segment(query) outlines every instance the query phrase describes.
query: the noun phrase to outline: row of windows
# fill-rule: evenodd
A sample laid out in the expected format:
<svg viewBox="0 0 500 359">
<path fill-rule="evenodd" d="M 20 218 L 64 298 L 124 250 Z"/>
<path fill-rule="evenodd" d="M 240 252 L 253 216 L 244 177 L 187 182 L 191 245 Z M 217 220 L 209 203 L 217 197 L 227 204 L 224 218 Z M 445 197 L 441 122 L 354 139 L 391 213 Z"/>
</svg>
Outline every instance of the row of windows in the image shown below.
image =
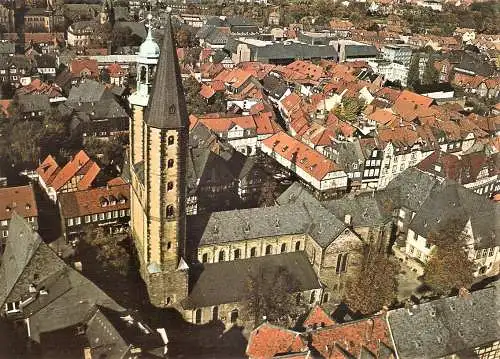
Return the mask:
<svg viewBox="0 0 500 359">
<path fill-rule="evenodd" d="M 130 216 L 130 210 L 128 209 L 126 210 L 119 210 L 102 213 L 84 216 L 83 219 L 84 223 L 98 222 L 99 221 L 114 219 L 121 217 Z M 67 218 L 67 226 L 71 226 L 80 225 L 82 222 L 82 217 L 77 217 L 73 218 Z"/>
<path fill-rule="evenodd" d="M 425 262 L 426 258 L 426 255 L 422 252 L 416 248 L 410 245 L 407 245 L 407 250 L 409 254 L 416 258 L 421 260 L 421 261 Z"/>
<path fill-rule="evenodd" d="M 194 322 L 197 324 L 201 324 L 203 319 L 202 316 L 202 309 L 196 309 L 194 312 Z M 239 313 L 238 309 L 234 309 L 229 313 L 230 321 L 232 324 L 236 323 L 238 319 L 239 315 Z M 215 321 L 219 319 L 219 310 L 218 306 L 213 306 L 211 312 L 211 321 Z"/>
<path fill-rule="evenodd" d="M 274 246 L 272 245 L 267 245 L 265 249 L 265 255 L 269 255 L 281 253 L 286 253 L 288 249 L 286 243 L 282 243 L 279 249 L 279 252 L 275 251 Z M 226 250 L 220 250 L 218 254 L 218 262 L 226 261 Z M 233 258 L 234 260 L 242 258 L 242 253 L 241 249 L 235 249 L 233 252 Z M 250 250 L 250 257 L 257 257 L 257 247 L 251 247 Z M 302 245 L 300 240 L 295 243 L 295 251 L 300 251 Z M 207 263 L 209 259 L 208 257 L 208 253 L 204 253 L 202 256 L 202 263 Z"/>
<path fill-rule="evenodd" d="M 491 248 L 487 249 L 477 250 L 476 255 L 476 259 L 490 257 L 494 255 L 494 248 Z"/>
</svg>

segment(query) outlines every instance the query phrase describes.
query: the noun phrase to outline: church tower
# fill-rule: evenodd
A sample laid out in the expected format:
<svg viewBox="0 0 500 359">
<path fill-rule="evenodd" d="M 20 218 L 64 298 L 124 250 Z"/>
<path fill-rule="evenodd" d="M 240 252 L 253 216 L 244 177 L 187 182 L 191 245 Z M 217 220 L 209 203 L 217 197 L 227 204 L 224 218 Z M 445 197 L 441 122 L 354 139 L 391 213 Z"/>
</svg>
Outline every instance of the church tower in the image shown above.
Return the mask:
<svg viewBox="0 0 500 359">
<path fill-rule="evenodd" d="M 131 227 L 141 266 L 141 274 L 147 286 L 151 303 L 156 306 L 163 307 L 177 304 L 188 295 L 188 267 L 185 261 L 186 226 L 185 189 L 186 160 L 188 136 L 188 119 L 170 16 L 164 29 L 165 33 L 157 65 L 155 63 L 158 47 L 152 37 L 150 27 L 147 38 L 140 48 L 138 66 L 137 90 L 129 99 L 134 111 L 130 126 L 130 161 L 132 182 L 131 191 Z"/>
</svg>

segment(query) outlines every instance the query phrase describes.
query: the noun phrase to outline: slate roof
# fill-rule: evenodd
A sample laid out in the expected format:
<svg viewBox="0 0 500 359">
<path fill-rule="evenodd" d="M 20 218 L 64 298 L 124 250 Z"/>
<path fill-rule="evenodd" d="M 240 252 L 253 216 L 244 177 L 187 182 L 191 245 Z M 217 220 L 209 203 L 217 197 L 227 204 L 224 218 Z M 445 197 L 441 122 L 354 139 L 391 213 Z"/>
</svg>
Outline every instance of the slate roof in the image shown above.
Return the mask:
<svg viewBox="0 0 500 359">
<path fill-rule="evenodd" d="M 49 96 L 45 94 L 28 94 L 24 95 L 18 95 L 18 101 L 20 108 L 23 113 L 36 112 L 44 112 L 50 110 L 51 106 L 49 100 Z"/>
<path fill-rule="evenodd" d="M 262 81 L 262 82 L 264 89 L 268 94 L 276 99 L 281 99 L 287 90 L 288 88 L 287 84 L 282 80 L 275 76 L 271 75 L 267 75 Z"/>
<path fill-rule="evenodd" d="M 475 241 L 474 242 L 475 248 L 489 248 L 500 245 L 500 222 L 496 219 L 500 218 L 500 204 L 495 203 L 484 197 L 452 181 L 445 181 L 442 185 L 435 187 L 410 223 L 409 228 L 427 239 L 433 233 L 438 233 L 448 228 L 454 223 L 464 228 L 469 219 Z"/>
<path fill-rule="evenodd" d="M 15 53 L 15 44 L 10 42 L 0 42 L 0 55 L 10 55 Z"/>
<path fill-rule="evenodd" d="M 386 191 L 394 193 L 394 197 L 399 203 L 399 207 L 404 207 L 413 211 L 417 211 L 428 197 L 430 194 L 433 188 L 441 182 L 440 180 L 420 170 L 411 167 L 404 171 L 389 183 L 386 187 Z"/>
<path fill-rule="evenodd" d="M 159 60 L 148 106 L 146 112 L 146 123 L 150 126 L 161 129 L 175 129 L 188 128 L 188 118 L 181 78 L 181 74 L 178 61 L 177 54 L 170 16 L 168 16 Z"/>
<path fill-rule="evenodd" d="M 87 79 L 81 83 L 77 86 L 72 86 L 68 96 L 68 103 L 76 103 L 80 102 L 85 103 L 97 102 L 100 101 L 105 93 L 106 89 L 104 85 L 96 81 Z"/>
<path fill-rule="evenodd" d="M 345 224 L 318 203 L 313 201 L 309 203 L 299 202 L 292 204 L 277 206 L 216 212 L 210 214 L 207 224 L 203 226 L 194 219 L 191 228 L 191 237 L 195 240 L 199 241 L 199 245 L 208 245 L 218 243 L 225 243 L 273 236 L 297 234 L 309 234 L 323 249 L 329 246 L 346 228 Z"/>
<path fill-rule="evenodd" d="M 472 357 L 470 349 L 493 342 L 499 339 L 500 325 L 498 318 L 500 314 L 499 305 L 498 286 L 495 285 L 463 296 L 458 296 L 440 299 L 414 306 L 408 309 L 404 308 L 389 311 L 387 317 L 398 357 L 408 359 L 444 357 L 456 353 L 465 352 L 463 357 Z"/>
<path fill-rule="evenodd" d="M 323 202 L 323 205 L 327 208 L 339 218 L 341 219 L 345 218 L 345 215 L 351 215 L 351 223 L 353 227 L 375 226 L 385 224 L 392 220 L 392 211 L 387 211 L 379 201 L 377 194 L 372 195 L 371 193 L 362 193 L 355 196 L 346 196 L 340 199 Z"/>
<path fill-rule="evenodd" d="M 233 261 L 205 264 L 201 265 L 199 269 L 200 273 L 194 273 L 194 284 L 191 291 L 182 304 L 184 308 L 198 308 L 227 303 L 234 303 L 242 301 L 246 297 L 247 287 L 249 279 L 256 274 L 263 268 L 267 269 L 283 267 L 297 282 L 296 292 L 301 292 L 322 287 L 306 255 L 302 251 L 282 254 L 278 255 L 257 257 Z"/>
<path fill-rule="evenodd" d="M 26 300 L 31 297 L 32 301 L 22 306 L 22 315 L 26 318 L 30 318 L 30 330 L 32 339 L 38 342 L 41 333 L 54 331 L 82 323 L 90 310 L 96 304 L 108 307 L 114 310 L 123 311 L 122 307 L 109 297 L 95 285 L 78 272 L 64 263 L 51 248 L 43 242 L 41 238 L 22 217 L 15 215 L 10 222 L 8 239 L 0 269 L 0 307 L 6 302 Z M 37 292 L 32 294 L 28 289 L 33 286 Z M 40 289 L 45 289 L 47 294 L 41 294 Z"/>
</svg>

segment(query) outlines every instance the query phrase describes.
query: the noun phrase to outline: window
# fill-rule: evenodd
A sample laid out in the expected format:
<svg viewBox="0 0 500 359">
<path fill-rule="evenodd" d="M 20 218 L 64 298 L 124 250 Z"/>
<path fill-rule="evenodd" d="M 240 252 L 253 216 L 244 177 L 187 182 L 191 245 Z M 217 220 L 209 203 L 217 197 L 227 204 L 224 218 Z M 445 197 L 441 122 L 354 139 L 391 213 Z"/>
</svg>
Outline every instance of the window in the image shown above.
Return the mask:
<svg viewBox="0 0 500 359">
<path fill-rule="evenodd" d="M 232 324 L 233 322 L 233 324 L 237 322 L 239 313 L 237 309 L 235 309 L 231 311 L 230 316 L 230 320 Z"/>
<path fill-rule="evenodd" d="M 169 136 L 168 139 L 167 143 L 169 144 L 167 145 L 173 145 L 174 143 L 174 136 Z"/>
<path fill-rule="evenodd" d="M 256 255 L 256 247 L 252 247 L 250 251 L 250 257 L 255 257 Z"/>
<path fill-rule="evenodd" d="M 172 242 L 170 240 L 167 244 L 167 250 L 170 250 L 172 246 Z"/>
<path fill-rule="evenodd" d="M 488 256 L 493 256 L 494 252 L 494 248 L 490 248 L 489 251 Z"/>
<path fill-rule="evenodd" d="M 8 220 L 2 220 L 0 223 L 1 226 L 7 226 L 8 224 Z"/>
<path fill-rule="evenodd" d="M 72 226 L 74 225 L 74 221 L 73 218 L 69 218 L 67 221 L 68 226 Z"/>
<path fill-rule="evenodd" d="M 299 241 L 297 242 L 296 242 L 295 246 L 295 250 L 297 251 L 301 250 L 301 242 Z"/>
<path fill-rule="evenodd" d="M 218 261 L 221 262 L 225 261 L 225 252 L 226 251 L 223 250 L 219 251 L 218 257 Z"/>
<path fill-rule="evenodd" d="M 195 322 L 196 324 L 200 324 L 202 320 L 202 310 L 200 309 L 196 309 L 195 312 Z"/>
<path fill-rule="evenodd" d="M 92 217 L 92 221 L 95 222 L 98 220 L 98 215 L 97 214 L 93 214 Z"/>
<path fill-rule="evenodd" d="M 209 254 L 205 253 L 202 255 L 202 263 L 207 263 L 208 261 L 208 255 Z"/>
<path fill-rule="evenodd" d="M 20 302 L 18 301 L 14 302 L 9 302 L 5 304 L 6 310 L 7 313 L 11 313 L 20 312 L 19 306 L 20 304 Z"/>
<path fill-rule="evenodd" d="M 118 218 L 119 214 L 119 211 L 113 211 L 112 214 L 113 214 L 113 218 Z"/>
<path fill-rule="evenodd" d="M 281 246 L 281 253 L 285 253 L 287 250 L 286 242 L 285 244 L 284 242 Z"/>
<path fill-rule="evenodd" d="M 241 250 L 239 249 L 235 249 L 234 252 L 234 259 L 239 259 L 241 256 Z"/>
<path fill-rule="evenodd" d="M 486 257 L 487 255 L 487 249 L 483 249 L 482 253 L 482 257 Z"/>
<path fill-rule="evenodd" d="M 99 216 L 99 220 L 104 220 L 105 218 L 105 214 L 104 213 L 100 213 Z"/>
<path fill-rule="evenodd" d="M 347 253 L 340 253 L 337 258 L 336 273 L 338 274 L 346 272 L 347 267 L 348 255 Z"/>
<path fill-rule="evenodd" d="M 75 220 L 75 225 L 80 225 L 81 223 L 81 217 L 76 217 Z"/>
<path fill-rule="evenodd" d="M 327 293 L 326 292 L 323 296 L 323 303 L 327 303 L 329 300 L 329 294 Z"/>
<path fill-rule="evenodd" d="M 106 219 L 108 219 L 108 220 L 112 218 L 112 212 L 106 212 Z"/>
<path fill-rule="evenodd" d="M 310 295 L 310 304 L 313 304 L 315 301 L 315 291 L 312 291 Z"/>
<path fill-rule="evenodd" d="M 3 230 L 2 233 L 2 237 L 8 237 L 8 230 Z"/>
<path fill-rule="evenodd" d="M 267 245 L 266 248 L 266 255 L 268 255 L 272 254 L 272 247 L 271 245 Z"/>
<path fill-rule="evenodd" d="M 219 313 L 218 306 L 214 306 L 212 309 L 212 320 L 215 321 L 219 319 Z"/>
<path fill-rule="evenodd" d="M 84 218 L 85 223 L 90 223 L 91 221 L 91 217 L 90 215 L 86 215 Z"/>
<path fill-rule="evenodd" d="M 404 210 L 405 209 L 400 209 L 399 212 L 399 217 L 403 219 L 404 219 L 406 214 Z"/>
<path fill-rule="evenodd" d="M 172 183 L 171 181 L 167 183 L 167 191 L 168 191 L 172 190 L 174 186 L 173 181 Z"/>
<path fill-rule="evenodd" d="M 173 159 L 169 159 L 167 163 L 167 167 L 169 168 L 173 168 L 174 164 L 174 160 Z"/>
<path fill-rule="evenodd" d="M 174 209 L 173 205 L 168 205 L 166 208 L 166 217 L 169 218 L 173 217 L 174 215 Z"/>
</svg>

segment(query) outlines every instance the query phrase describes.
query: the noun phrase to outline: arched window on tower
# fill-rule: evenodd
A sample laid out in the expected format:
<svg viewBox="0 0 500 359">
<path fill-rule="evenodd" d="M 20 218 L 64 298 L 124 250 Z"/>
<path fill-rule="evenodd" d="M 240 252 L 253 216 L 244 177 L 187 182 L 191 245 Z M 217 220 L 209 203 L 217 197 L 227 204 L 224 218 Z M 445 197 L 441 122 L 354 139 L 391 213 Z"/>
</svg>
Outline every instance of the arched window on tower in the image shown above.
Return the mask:
<svg viewBox="0 0 500 359">
<path fill-rule="evenodd" d="M 256 255 L 256 247 L 252 247 L 250 251 L 250 257 L 255 257 Z"/>
<path fill-rule="evenodd" d="M 238 309 L 235 309 L 231 311 L 230 316 L 230 320 L 232 324 L 233 322 L 233 324 L 237 322 L 239 314 Z"/>
<path fill-rule="evenodd" d="M 267 245 L 266 248 L 266 255 L 271 255 L 272 253 L 272 247 L 271 245 Z"/>
<path fill-rule="evenodd" d="M 346 253 L 342 253 L 337 256 L 336 273 L 338 274 L 346 272 L 348 259 L 348 254 Z"/>
<path fill-rule="evenodd" d="M 295 246 L 295 250 L 298 251 L 301 249 L 301 242 L 299 241 L 297 242 L 296 242 Z"/>
<path fill-rule="evenodd" d="M 218 261 L 221 262 L 225 261 L 225 252 L 226 251 L 223 250 L 219 251 L 218 257 Z"/>
<path fill-rule="evenodd" d="M 219 319 L 219 310 L 218 306 L 214 306 L 212 309 L 212 320 L 215 321 Z"/>
<path fill-rule="evenodd" d="M 285 253 L 287 249 L 287 247 L 286 243 L 283 243 L 281 246 L 281 253 Z"/>
<path fill-rule="evenodd" d="M 202 263 L 207 263 L 208 261 L 208 255 L 209 254 L 205 253 L 202 255 Z"/>
<path fill-rule="evenodd" d="M 173 145 L 174 143 L 174 136 L 169 136 L 167 142 L 168 145 Z"/>
<path fill-rule="evenodd" d="M 167 191 L 169 191 L 173 189 L 174 185 L 174 183 L 170 181 L 167 183 Z"/>
<path fill-rule="evenodd" d="M 195 314 L 195 323 L 197 324 L 201 324 L 202 318 L 202 310 L 200 309 L 196 309 Z"/>
<path fill-rule="evenodd" d="M 173 217 L 174 215 L 174 206 L 172 205 L 168 205 L 166 208 L 166 217 L 169 218 Z"/>
<path fill-rule="evenodd" d="M 239 259 L 241 255 L 241 250 L 239 249 L 235 249 L 234 252 L 234 259 Z"/>
<path fill-rule="evenodd" d="M 142 66 L 140 72 L 140 80 L 141 82 L 145 82 L 146 80 L 146 75 L 147 71 L 146 66 Z"/>
<path fill-rule="evenodd" d="M 169 159 L 167 163 L 167 167 L 170 168 L 172 168 L 174 165 L 174 161 L 173 159 Z"/>
</svg>

